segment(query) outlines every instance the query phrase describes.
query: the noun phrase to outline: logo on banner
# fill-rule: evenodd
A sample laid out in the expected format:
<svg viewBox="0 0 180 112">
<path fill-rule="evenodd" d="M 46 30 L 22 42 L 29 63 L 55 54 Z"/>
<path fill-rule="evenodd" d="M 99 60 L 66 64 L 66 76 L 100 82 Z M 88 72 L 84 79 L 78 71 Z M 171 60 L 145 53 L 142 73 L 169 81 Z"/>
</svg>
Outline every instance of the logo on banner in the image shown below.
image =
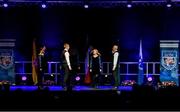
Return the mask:
<svg viewBox="0 0 180 112">
<path fill-rule="evenodd" d="M 177 65 L 177 52 L 175 51 L 171 51 L 167 50 L 169 51 L 166 50 L 164 52 L 163 50 L 162 61 L 162 65 L 165 69 L 170 70 L 174 69 Z"/>
<path fill-rule="evenodd" d="M 4 69 L 6 69 L 12 66 L 13 63 L 12 54 L 11 52 L 0 52 L 0 66 Z"/>
</svg>

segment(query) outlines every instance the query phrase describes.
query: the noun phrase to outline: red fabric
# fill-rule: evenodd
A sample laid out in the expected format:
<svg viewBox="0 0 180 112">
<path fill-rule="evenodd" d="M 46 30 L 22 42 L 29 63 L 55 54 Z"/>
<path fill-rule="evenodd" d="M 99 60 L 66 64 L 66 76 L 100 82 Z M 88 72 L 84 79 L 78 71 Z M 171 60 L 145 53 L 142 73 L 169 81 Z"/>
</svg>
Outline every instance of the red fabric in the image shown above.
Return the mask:
<svg viewBox="0 0 180 112">
<path fill-rule="evenodd" d="M 89 70 L 88 70 L 85 77 L 85 83 L 87 84 L 91 83 L 91 79 Z"/>
</svg>

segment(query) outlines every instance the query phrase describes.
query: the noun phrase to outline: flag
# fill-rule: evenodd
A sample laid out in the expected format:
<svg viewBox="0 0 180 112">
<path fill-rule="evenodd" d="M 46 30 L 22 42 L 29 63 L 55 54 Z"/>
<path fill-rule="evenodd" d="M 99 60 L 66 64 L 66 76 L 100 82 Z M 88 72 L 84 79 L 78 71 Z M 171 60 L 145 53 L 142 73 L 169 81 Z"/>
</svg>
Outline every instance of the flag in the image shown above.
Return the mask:
<svg viewBox="0 0 180 112">
<path fill-rule="evenodd" d="M 142 40 L 140 40 L 139 54 L 139 58 L 138 69 L 138 85 L 142 85 L 144 80 L 143 66 L 143 60 L 142 47 Z"/>
<path fill-rule="evenodd" d="M 86 55 L 85 64 L 85 83 L 87 84 L 91 83 L 90 70 L 89 72 L 90 68 L 89 70 L 89 65 L 90 61 L 89 63 L 89 57 L 91 50 L 91 48 L 89 48 Z"/>
<path fill-rule="evenodd" d="M 37 67 L 38 61 L 37 63 L 38 59 L 37 61 L 36 47 L 36 43 L 34 38 L 32 48 L 32 77 L 34 85 L 36 85 L 38 82 L 37 74 L 38 76 L 37 71 Z"/>
</svg>

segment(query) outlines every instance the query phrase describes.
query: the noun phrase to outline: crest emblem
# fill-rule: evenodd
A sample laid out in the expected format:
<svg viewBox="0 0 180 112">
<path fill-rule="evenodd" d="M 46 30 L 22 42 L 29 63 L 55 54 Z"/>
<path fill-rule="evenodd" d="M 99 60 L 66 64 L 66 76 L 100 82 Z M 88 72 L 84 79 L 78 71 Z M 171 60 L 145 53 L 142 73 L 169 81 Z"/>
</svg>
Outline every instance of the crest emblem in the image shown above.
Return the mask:
<svg viewBox="0 0 180 112">
<path fill-rule="evenodd" d="M 1 56 L 0 59 L 0 64 L 4 69 L 5 67 L 5 69 L 10 67 L 11 65 L 12 67 L 12 62 L 13 64 L 11 56 Z"/>
<path fill-rule="evenodd" d="M 162 60 L 162 65 L 165 69 L 170 70 L 174 69 L 177 65 L 177 52 L 175 51 L 164 51 L 162 57 L 163 55 Z"/>
<path fill-rule="evenodd" d="M 1 49 L 0 52 L 0 67 L 4 69 L 8 69 L 13 66 L 13 61 L 12 50 L 5 49 Z"/>
</svg>

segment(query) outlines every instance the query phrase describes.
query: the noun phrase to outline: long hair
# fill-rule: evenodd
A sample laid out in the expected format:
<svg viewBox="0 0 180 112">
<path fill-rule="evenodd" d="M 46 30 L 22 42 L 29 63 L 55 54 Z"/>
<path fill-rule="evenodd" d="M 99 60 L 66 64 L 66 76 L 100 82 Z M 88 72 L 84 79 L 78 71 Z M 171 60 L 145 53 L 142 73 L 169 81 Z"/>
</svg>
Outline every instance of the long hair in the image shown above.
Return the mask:
<svg viewBox="0 0 180 112">
<path fill-rule="evenodd" d="M 95 48 L 91 50 L 91 52 L 92 56 L 95 49 L 97 51 L 97 55 L 100 56 L 101 56 L 101 55 L 98 50 L 98 49 Z"/>
</svg>

